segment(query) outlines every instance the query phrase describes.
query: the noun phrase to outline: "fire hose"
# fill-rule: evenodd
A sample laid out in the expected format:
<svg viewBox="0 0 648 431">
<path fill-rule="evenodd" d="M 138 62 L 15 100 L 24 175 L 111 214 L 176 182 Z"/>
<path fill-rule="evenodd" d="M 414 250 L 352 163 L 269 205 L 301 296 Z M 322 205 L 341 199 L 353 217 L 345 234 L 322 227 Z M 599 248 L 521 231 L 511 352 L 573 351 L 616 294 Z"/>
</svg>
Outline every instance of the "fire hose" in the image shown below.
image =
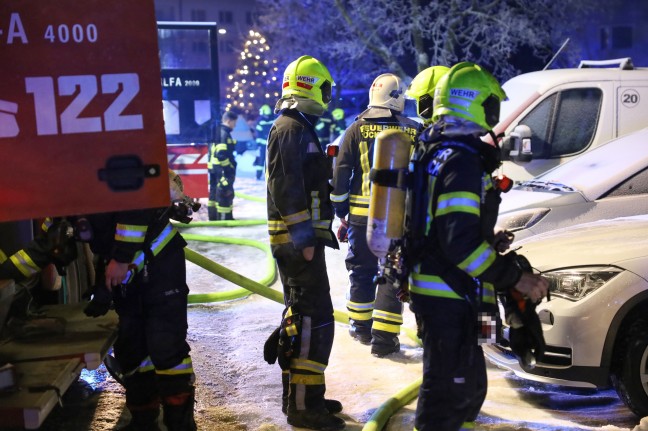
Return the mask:
<svg viewBox="0 0 648 431">
<path fill-rule="evenodd" d="M 241 287 L 239 288 L 224 292 L 201 294 L 189 294 L 189 303 L 218 302 L 246 297 L 251 293 L 255 293 L 279 303 L 283 305 L 283 293 L 269 287 L 276 278 L 276 268 L 274 260 L 270 253 L 270 247 L 266 244 L 255 240 L 217 236 L 188 234 L 182 233 L 183 237 L 187 240 L 212 242 L 256 247 L 266 252 L 268 258 L 266 262 L 266 274 L 261 280 L 256 281 L 223 266 L 185 246 L 185 255 L 187 260 Z M 419 378 L 394 395 L 378 407 L 363 427 L 361 431 L 381 431 L 392 415 L 417 397 L 422 378 Z M 177 224 L 179 228 L 195 227 L 218 226 L 228 227 L 266 224 L 267 220 L 234 220 L 230 221 L 193 222 L 189 225 Z M 334 309 L 334 320 L 340 323 L 348 324 L 348 316 L 346 312 Z M 416 331 L 410 328 L 401 328 L 406 335 L 420 346 L 421 342 L 416 335 Z"/>
</svg>

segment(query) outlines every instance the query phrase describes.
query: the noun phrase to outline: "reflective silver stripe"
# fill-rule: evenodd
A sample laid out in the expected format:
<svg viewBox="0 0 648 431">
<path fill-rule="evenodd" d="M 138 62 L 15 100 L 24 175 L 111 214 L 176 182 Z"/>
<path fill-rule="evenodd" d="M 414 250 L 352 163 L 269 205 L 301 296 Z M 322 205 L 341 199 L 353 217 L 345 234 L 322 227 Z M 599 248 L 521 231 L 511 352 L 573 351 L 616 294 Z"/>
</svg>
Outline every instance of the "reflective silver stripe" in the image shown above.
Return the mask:
<svg viewBox="0 0 648 431">
<path fill-rule="evenodd" d="M 312 191 L 311 194 L 311 211 L 312 219 L 317 220 L 321 219 L 320 218 L 320 202 L 319 193 L 316 191 Z"/>
<path fill-rule="evenodd" d="M 477 277 L 483 273 L 494 261 L 496 257 L 495 251 L 490 246 L 488 243 L 484 242 L 475 250 L 462 262 L 458 266 L 473 277 Z"/>
<path fill-rule="evenodd" d="M 438 276 L 414 273 L 409 276 L 410 292 L 428 296 L 434 296 L 448 298 L 461 299 L 461 297 L 448 285 Z"/>
<path fill-rule="evenodd" d="M 123 242 L 140 243 L 144 241 L 148 226 L 144 225 L 129 225 L 118 223 L 116 227 L 115 236 L 115 240 Z"/>
<path fill-rule="evenodd" d="M 176 228 L 169 223 L 163 230 L 155 239 L 151 244 L 150 250 L 155 257 L 173 237 L 177 232 Z M 144 265 L 145 255 L 143 250 L 136 251 L 132 264 L 136 265 L 138 272 L 142 269 Z M 131 281 L 132 277 L 132 273 L 122 282 L 125 284 Z"/>
<path fill-rule="evenodd" d="M 306 210 L 304 210 L 299 212 L 285 216 L 282 217 L 284 222 L 287 224 L 285 225 L 291 225 L 299 223 L 308 220 L 310 217 L 310 213 Z"/>
<path fill-rule="evenodd" d="M 330 197 L 332 202 L 334 202 L 338 203 L 346 201 L 349 197 L 349 193 L 348 192 L 346 193 L 341 195 L 337 195 L 331 194 Z"/>
<path fill-rule="evenodd" d="M 480 214 L 480 202 L 479 198 L 476 194 L 467 192 L 455 192 L 453 193 L 444 194 L 439 197 L 435 216 L 439 216 L 453 212 L 463 212 L 478 215 Z"/>
</svg>

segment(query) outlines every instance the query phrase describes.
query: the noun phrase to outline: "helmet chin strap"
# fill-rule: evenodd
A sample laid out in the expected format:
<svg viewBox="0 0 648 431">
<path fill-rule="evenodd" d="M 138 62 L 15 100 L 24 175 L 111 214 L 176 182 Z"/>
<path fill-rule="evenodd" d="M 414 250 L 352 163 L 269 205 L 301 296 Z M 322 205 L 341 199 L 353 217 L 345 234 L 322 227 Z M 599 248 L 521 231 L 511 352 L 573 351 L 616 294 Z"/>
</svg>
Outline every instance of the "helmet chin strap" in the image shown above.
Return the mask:
<svg viewBox="0 0 648 431">
<path fill-rule="evenodd" d="M 488 134 L 491 138 L 493 141 L 495 148 L 500 149 L 501 149 L 499 142 L 499 139 L 503 137 L 504 137 L 504 133 L 499 133 L 497 136 L 491 129 L 490 131 L 489 129 Z"/>
</svg>

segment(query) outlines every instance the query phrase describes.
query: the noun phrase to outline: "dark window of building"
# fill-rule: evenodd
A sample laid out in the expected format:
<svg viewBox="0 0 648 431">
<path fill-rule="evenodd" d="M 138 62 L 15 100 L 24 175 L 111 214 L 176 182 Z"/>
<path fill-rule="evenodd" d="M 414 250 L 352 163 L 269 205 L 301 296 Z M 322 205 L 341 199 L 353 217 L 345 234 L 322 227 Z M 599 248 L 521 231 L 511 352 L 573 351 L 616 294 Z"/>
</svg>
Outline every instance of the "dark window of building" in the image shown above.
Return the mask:
<svg viewBox="0 0 648 431">
<path fill-rule="evenodd" d="M 612 28 L 612 47 L 616 49 L 625 49 L 632 48 L 633 44 L 633 34 L 632 27 L 626 26 L 620 26 Z"/>
<path fill-rule="evenodd" d="M 250 25 L 254 25 L 257 23 L 258 19 L 258 13 L 254 12 L 246 12 L 246 24 Z"/>
<path fill-rule="evenodd" d="M 191 12 L 191 21 L 201 22 L 202 21 L 206 21 L 206 11 L 203 9 L 192 9 Z"/>
<path fill-rule="evenodd" d="M 233 22 L 233 15 L 232 11 L 220 11 L 219 14 L 219 24 L 232 24 Z"/>
<path fill-rule="evenodd" d="M 601 49 L 606 49 L 610 46 L 609 39 L 609 29 L 604 27 L 605 28 L 601 28 L 600 33 L 600 43 Z"/>
</svg>

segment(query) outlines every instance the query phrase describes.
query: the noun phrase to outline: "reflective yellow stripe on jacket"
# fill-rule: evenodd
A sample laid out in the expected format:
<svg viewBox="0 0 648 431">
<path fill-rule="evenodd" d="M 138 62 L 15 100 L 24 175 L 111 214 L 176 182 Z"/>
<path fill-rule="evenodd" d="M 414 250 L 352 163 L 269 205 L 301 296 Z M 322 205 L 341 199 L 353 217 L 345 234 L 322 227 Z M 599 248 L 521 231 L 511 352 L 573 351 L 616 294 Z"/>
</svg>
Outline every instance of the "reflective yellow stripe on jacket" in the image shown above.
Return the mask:
<svg viewBox="0 0 648 431">
<path fill-rule="evenodd" d="M 176 228 L 169 223 L 157 237 L 152 241 L 150 246 L 150 250 L 154 256 L 158 255 L 160 252 L 168 243 L 178 232 Z M 132 263 L 137 266 L 137 270 L 139 271 L 143 268 L 146 255 L 142 249 L 136 252 Z M 126 282 L 131 281 L 128 279 Z"/>
</svg>

